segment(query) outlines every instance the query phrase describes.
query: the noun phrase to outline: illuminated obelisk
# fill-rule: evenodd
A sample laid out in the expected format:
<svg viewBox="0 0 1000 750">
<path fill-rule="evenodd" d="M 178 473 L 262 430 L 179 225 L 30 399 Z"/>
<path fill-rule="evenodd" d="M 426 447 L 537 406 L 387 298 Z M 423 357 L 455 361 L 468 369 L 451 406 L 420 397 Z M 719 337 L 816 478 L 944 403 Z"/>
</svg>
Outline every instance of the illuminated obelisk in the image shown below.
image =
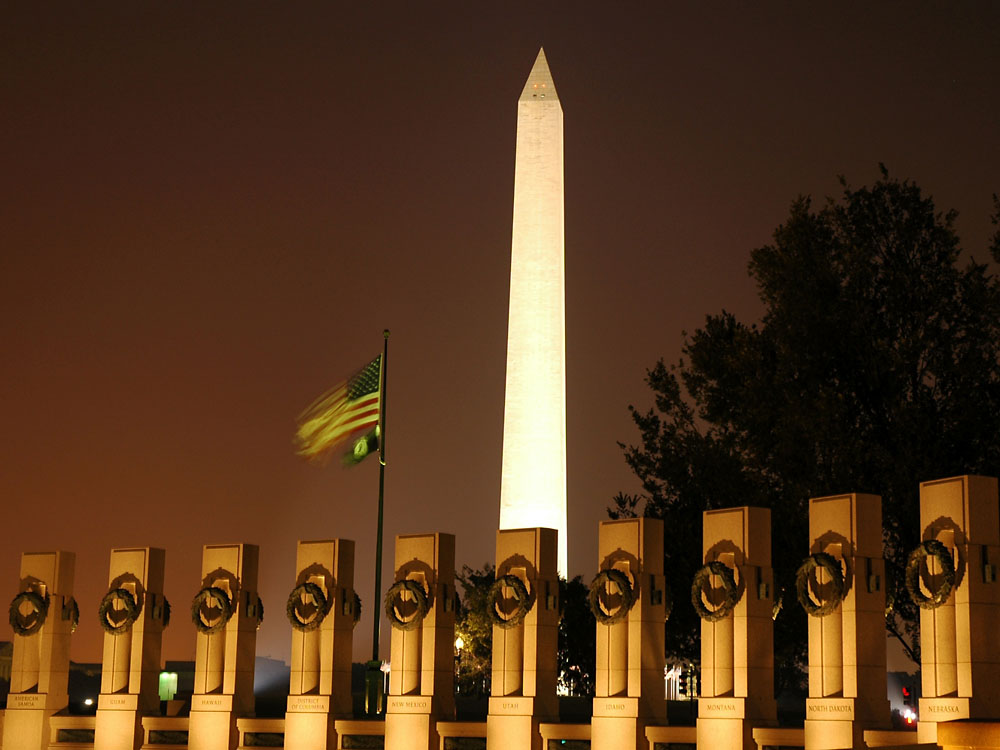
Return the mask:
<svg viewBox="0 0 1000 750">
<path fill-rule="evenodd" d="M 500 510 L 500 529 L 546 527 L 558 530 L 558 566 L 561 576 L 567 573 L 564 234 L 563 114 L 544 52 L 540 50 L 518 102 L 511 267 Z"/>
</svg>

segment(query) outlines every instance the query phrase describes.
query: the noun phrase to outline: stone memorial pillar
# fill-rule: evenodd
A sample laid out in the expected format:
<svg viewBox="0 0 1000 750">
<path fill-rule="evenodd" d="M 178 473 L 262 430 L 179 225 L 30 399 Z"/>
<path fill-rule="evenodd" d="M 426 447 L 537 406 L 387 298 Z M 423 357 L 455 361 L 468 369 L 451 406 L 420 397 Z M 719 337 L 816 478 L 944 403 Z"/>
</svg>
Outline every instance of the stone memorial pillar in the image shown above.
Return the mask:
<svg viewBox="0 0 1000 750">
<path fill-rule="evenodd" d="M 666 722 L 666 704 L 664 697 L 665 632 L 664 628 L 666 588 L 664 574 L 663 520 L 648 518 L 601 521 L 599 535 L 599 573 L 591 585 L 591 601 L 598 621 L 596 627 L 596 673 L 591 730 L 592 746 L 605 750 L 633 750 L 644 745 L 646 724 Z"/>
<path fill-rule="evenodd" d="M 258 546 L 249 544 L 206 545 L 203 549 L 202 586 L 192 603 L 192 614 L 197 632 L 195 675 L 189 725 L 189 750 L 235 750 L 238 740 L 237 717 L 252 716 L 254 712 L 253 680 L 254 676 L 256 633 L 261 617 L 261 604 L 257 592 Z"/>
<path fill-rule="evenodd" d="M 160 670 L 162 631 L 168 616 L 163 591 L 165 551 L 157 548 L 126 548 L 111 550 L 108 592 L 99 605 L 99 619 L 105 632 L 104 639 L 101 685 L 95 728 L 95 746 L 105 750 L 133 750 L 141 746 L 144 736 L 141 719 L 145 715 L 159 715 L 158 675 Z"/>
<path fill-rule="evenodd" d="M 995 634 L 1000 617 L 1000 585 L 997 581 L 997 566 L 1000 561 L 1000 523 L 996 477 L 964 476 L 921 483 L 920 488 L 921 545 L 911 554 L 906 573 L 908 591 L 920 607 L 922 697 L 918 704 L 918 743 L 936 743 L 938 723 L 960 719 L 1000 719 L 1000 641 Z"/>
<path fill-rule="evenodd" d="M 72 597 L 75 555 L 71 552 L 59 551 L 44 553 L 24 553 L 21 559 L 19 591 L 11 603 L 11 623 L 14 630 L 10 689 L 3 721 L 2 747 L 6 750 L 37 750 L 48 747 L 55 738 L 50 736 L 49 719 L 53 714 L 67 707 L 70 636 L 78 620 L 78 609 Z"/>
<path fill-rule="evenodd" d="M 289 695 L 285 720 L 285 747 L 300 750 L 326 750 L 337 745 L 333 720 L 352 718 L 351 674 L 353 629 L 359 615 L 353 587 L 354 559 L 354 541 L 340 539 L 298 543 L 297 549 L 295 586 L 288 599 L 286 611 L 293 628 Z"/>
<path fill-rule="evenodd" d="M 540 750 L 542 742 L 538 724 L 558 721 L 558 702 L 556 694 L 558 618 L 557 531 L 545 528 L 500 530 L 497 536 L 496 580 L 487 599 L 488 612 L 493 620 L 492 684 L 487 721 L 487 749 L 492 750 L 522 749 Z"/>
<path fill-rule="evenodd" d="M 882 556 L 882 529 L 881 498 L 874 495 L 850 494 L 809 499 L 810 555 L 797 572 L 797 593 L 808 614 L 808 658 L 809 696 L 806 702 L 805 747 L 809 750 L 864 750 L 865 729 L 890 729 L 890 709 L 886 695 L 886 665 L 884 567 Z"/>
<path fill-rule="evenodd" d="M 431 533 L 396 536 L 394 583 L 387 592 L 385 603 L 386 614 L 391 626 L 391 665 L 385 724 L 385 750 L 438 750 L 440 742 L 436 727 L 437 721 L 455 719 L 453 646 L 455 637 L 455 538 L 452 534 Z"/>
<path fill-rule="evenodd" d="M 692 587 L 692 597 L 702 618 L 701 635 L 701 696 L 698 703 L 697 747 L 718 750 L 755 750 L 752 727 L 776 725 L 776 705 L 773 695 L 773 580 L 771 566 L 770 510 L 762 508 L 740 507 L 703 512 L 703 544 L 705 565 L 696 574 Z"/>
</svg>

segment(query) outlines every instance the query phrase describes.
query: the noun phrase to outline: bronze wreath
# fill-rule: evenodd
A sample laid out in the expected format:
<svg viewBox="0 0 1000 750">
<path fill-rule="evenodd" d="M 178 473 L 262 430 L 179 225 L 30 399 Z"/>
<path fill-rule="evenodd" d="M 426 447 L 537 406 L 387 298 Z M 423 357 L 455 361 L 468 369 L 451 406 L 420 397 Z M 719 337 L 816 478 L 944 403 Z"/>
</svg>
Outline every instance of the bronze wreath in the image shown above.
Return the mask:
<svg viewBox="0 0 1000 750">
<path fill-rule="evenodd" d="M 635 593 L 628 576 L 619 570 L 607 569 L 599 572 L 592 581 L 588 595 L 588 604 L 596 620 L 601 624 L 610 625 L 617 623 L 625 619 L 636 601 Z M 602 591 L 608 583 L 618 587 L 622 600 L 620 606 L 612 613 L 608 612 L 600 600 Z"/>
<path fill-rule="evenodd" d="M 163 595 L 162 623 L 164 628 L 168 626 L 170 622 L 171 616 L 171 606 L 169 600 Z"/>
<path fill-rule="evenodd" d="M 936 540 L 927 540 L 918 545 L 909 555 L 905 571 L 905 585 L 908 593 L 913 602 L 923 609 L 934 609 L 944 604 L 949 597 L 954 587 L 956 575 L 953 557 L 947 548 L 940 542 Z M 942 581 L 940 586 L 928 598 L 920 590 L 920 571 L 921 565 L 929 557 L 935 557 L 940 565 Z"/>
<path fill-rule="evenodd" d="M 108 591 L 102 599 L 98 609 L 98 617 L 100 625 L 106 633 L 117 636 L 129 632 L 142 610 L 141 604 L 137 602 L 136 598 L 129 590 L 122 588 L 116 588 Z M 125 606 L 125 617 L 121 624 L 116 626 L 109 621 L 108 615 L 112 610 L 113 605 L 116 600 L 121 601 Z"/>
<path fill-rule="evenodd" d="M 310 632 L 319 628 L 330 610 L 330 603 L 320 587 L 316 583 L 306 582 L 297 586 L 291 591 L 286 604 L 286 615 L 293 628 L 301 632 Z M 303 594 L 311 597 L 316 607 L 316 614 L 310 621 L 303 621 L 299 616 L 297 609 Z"/>
<path fill-rule="evenodd" d="M 691 603 L 701 619 L 710 622 L 718 621 L 730 614 L 739 600 L 740 596 L 732 570 L 722 562 L 714 561 L 703 566 L 697 570 L 693 578 L 691 590 Z M 713 611 L 708 609 L 702 601 L 702 591 L 704 586 L 709 580 L 711 575 L 717 575 L 721 577 L 725 593 L 725 597 L 721 605 Z"/>
<path fill-rule="evenodd" d="M 795 583 L 798 602 L 810 616 L 819 617 L 824 617 L 834 612 L 844 599 L 846 592 L 845 579 L 839 562 L 832 556 L 826 553 L 817 553 L 806 558 L 797 570 Z M 815 603 L 809 593 L 809 578 L 817 568 L 821 568 L 827 572 L 831 579 L 832 595 L 820 604 Z"/>
<path fill-rule="evenodd" d="M 533 603 L 526 586 L 517 576 L 507 574 L 495 580 L 486 594 L 487 614 L 492 623 L 502 629 L 509 629 L 521 624 L 532 607 Z M 498 603 L 498 598 L 505 586 L 514 590 L 514 597 L 518 602 L 517 607 L 510 617 L 506 618 L 501 615 L 497 607 Z"/>
<path fill-rule="evenodd" d="M 76 630 L 79 624 L 80 612 L 78 604 L 75 599 L 75 598 L 71 597 L 63 604 L 63 619 L 70 619 L 70 634 L 75 633 Z"/>
<path fill-rule="evenodd" d="M 353 591 L 353 597 L 354 607 L 352 615 L 352 627 L 357 625 L 361 618 L 362 606 L 362 602 L 360 597 L 356 591 Z"/>
<path fill-rule="evenodd" d="M 231 618 L 233 613 L 232 603 L 228 595 L 223 589 L 212 586 L 206 586 L 197 593 L 192 601 L 191 610 L 191 616 L 193 623 L 198 631 L 207 635 L 212 635 L 222 630 Z M 201 619 L 201 606 L 209 600 L 216 602 L 223 613 L 219 621 L 213 625 L 208 625 Z"/>
<path fill-rule="evenodd" d="M 9 610 L 9 622 L 15 633 L 21 636 L 29 636 L 39 631 L 46 620 L 49 606 L 49 598 L 47 594 L 44 598 L 34 591 L 25 591 L 16 595 L 11 602 Z M 37 616 L 35 622 L 27 626 L 23 625 L 23 621 L 20 612 L 20 605 L 25 602 L 30 603 Z"/>
<path fill-rule="evenodd" d="M 384 610 L 392 627 L 399 630 L 408 631 L 418 628 L 429 611 L 429 601 L 427 593 L 421 584 L 414 580 L 404 579 L 394 583 L 386 593 L 384 601 Z M 408 620 L 402 619 L 396 611 L 396 602 L 404 591 L 411 595 L 417 607 L 416 613 Z"/>
</svg>

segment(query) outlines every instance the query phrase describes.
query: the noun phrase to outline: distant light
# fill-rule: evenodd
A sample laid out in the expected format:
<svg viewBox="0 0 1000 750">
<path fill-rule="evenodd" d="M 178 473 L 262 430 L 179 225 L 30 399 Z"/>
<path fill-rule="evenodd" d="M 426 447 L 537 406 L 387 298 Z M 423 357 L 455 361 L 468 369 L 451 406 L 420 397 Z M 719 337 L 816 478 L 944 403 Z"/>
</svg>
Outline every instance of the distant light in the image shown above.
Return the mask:
<svg viewBox="0 0 1000 750">
<path fill-rule="evenodd" d="M 173 700 L 177 692 L 178 680 L 178 676 L 176 672 L 169 672 L 163 671 L 159 673 L 158 690 L 158 696 L 161 701 L 169 701 Z"/>
<path fill-rule="evenodd" d="M 464 641 L 460 635 L 455 640 L 455 648 L 459 650 L 463 649 L 465 645 Z"/>
<path fill-rule="evenodd" d="M 93 705 L 94 702 L 92 698 L 86 698 L 84 701 L 84 705 L 89 706 Z"/>
</svg>

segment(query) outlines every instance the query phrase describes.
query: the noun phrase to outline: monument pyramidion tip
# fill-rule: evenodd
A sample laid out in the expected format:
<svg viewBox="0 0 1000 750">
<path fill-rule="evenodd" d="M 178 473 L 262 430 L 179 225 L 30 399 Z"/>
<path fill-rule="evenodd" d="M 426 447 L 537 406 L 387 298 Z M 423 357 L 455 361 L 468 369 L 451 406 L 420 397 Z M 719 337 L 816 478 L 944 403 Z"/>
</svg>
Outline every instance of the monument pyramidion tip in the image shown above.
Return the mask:
<svg viewBox="0 0 1000 750">
<path fill-rule="evenodd" d="M 540 49 L 520 97 L 519 101 L 545 100 L 550 101 L 558 101 L 558 97 L 543 48 Z"/>
</svg>

